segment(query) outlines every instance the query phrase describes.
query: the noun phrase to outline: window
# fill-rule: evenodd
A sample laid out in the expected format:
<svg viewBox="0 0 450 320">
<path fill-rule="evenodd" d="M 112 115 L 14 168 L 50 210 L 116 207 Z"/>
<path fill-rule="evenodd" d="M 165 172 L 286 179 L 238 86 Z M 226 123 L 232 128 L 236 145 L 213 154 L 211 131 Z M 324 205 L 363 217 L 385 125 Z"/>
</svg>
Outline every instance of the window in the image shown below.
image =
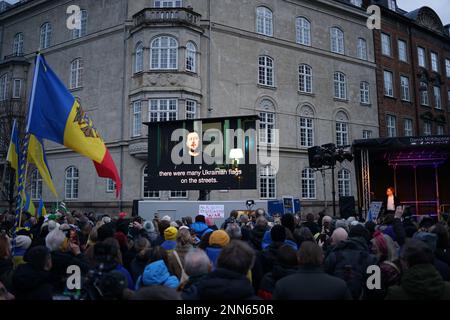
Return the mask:
<svg viewBox="0 0 450 320">
<path fill-rule="evenodd" d="M 155 70 L 160 69 L 178 69 L 178 44 L 175 38 L 167 36 L 161 36 L 154 39 L 151 43 L 151 52 L 150 56 L 151 64 L 151 69 Z"/>
<path fill-rule="evenodd" d="M 273 63 L 273 59 L 267 56 L 260 56 L 258 60 L 259 64 L 258 83 L 262 85 L 270 86 L 274 86 L 274 81 L 273 70 L 274 68 Z"/>
<path fill-rule="evenodd" d="M 20 98 L 21 93 L 21 89 L 22 81 L 21 79 L 14 79 L 13 82 L 13 98 Z"/>
<path fill-rule="evenodd" d="M 311 44 L 311 25 L 308 19 L 307 19 L 303 17 L 298 17 L 296 20 L 296 37 L 297 43 L 304 45 L 310 46 Z"/>
<path fill-rule="evenodd" d="M 362 6 L 362 0 L 352 0 L 349 2 L 354 5 L 360 7 Z"/>
<path fill-rule="evenodd" d="M 188 119 L 195 119 L 196 117 L 197 102 L 193 100 L 186 100 L 186 110 L 185 118 Z"/>
<path fill-rule="evenodd" d="M 396 123 L 396 117 L 391 115 L 387 115 L 386 118 L 386 123 L 387 133 L 388 137 L 395 137 L 397 136 Z"/>
<path fill-rule="evenodd" d="M 312 93 L 312 68 L 308 65 L 303 64 L 299 66 L 299 91 L 303 93 Z"/>
<path fill-rule="evenodd" d="M 272 11 L 266 7 L 258 7 L 257 9 L 256 26 L 257 33 L 262 34 L 268 36 L 272 36 L 273 34 L 273 18 Z"/>
<path fill-rule="evenodd" d="M 331 51 L 335 53 L 344 54 L 344 34 L 342 30 L 336 27 L 332 27 L 330 32 L 331 34 L 330 39 L 331 37 Z"/>
<path fill-rule="evenodd" d="M 369 83 L 367 82 L 361 82 L 360 85 L 360 102 L 363 104 L 370 104 L 370 90 Z"/>
<path fill-rule="evenodd" d="M 402 76 L 400 77 L 401 87 L 401 100 L 408 101 L 410 101 L 410 93 L 409 82 L 409 78 L 407 77 Z"/>
<path fill-rule="evenodd" d="M 142 194 L 143 198 L 158 198 L 161 196 L 160 195 L 159 191 L 152 191 L 148 189 L 148 166 L 145 166 L 143 170 L 142 179 Z"/>
<path fill-rule="evenodd" d="M 393 87 L 393 76 L 392 72 L 386 71 L 384 71 L 384 94 L 387 96 L 392 97 L 394 96 Z"/>
<path fill-rule="evenodd" d="M 434 96 L 435 108 L 438 109 L 442 109 L 441 92 L 441 91 L 440 87 L 436 86 L 433 87 Z"/>
<path fill-rule="evenodd" d="M 83 61 L 81 58 L 77 58 L 79 59 L 76 59 L 71 62 L 71 66 L 70 89 L 72 89 L 79 88 L 83 86 Z"/>
<path fill-rule="evenodd" d="M 418 63 L 420 67 L 424 67 L 425 69 L 426 65 L 425 54 L 425 49 L 421 47 L 419 47 L 417 48 L 418 52 Z"/>
<path fill-rule="evenodd" d="M 168 121 L 177 120 L 177 110 L 178 110 L 177 106 L 178 102 L 177 99 L 151 99 L 149 102 L 150 106 L 149 107 L 149 122 Z"/>
<path fill-rule="evenodd" d="M 381 34 L 382 48 L 382 54 L 387 56 L 391 56 L 391 39 L 390 35 L 383 33 Z"/>
<path fill-rule="evenodd" d="M 187 71 L 194 72 L 195 74 L 196 70 L 196 49 L 195 45 L 191 42 L 188 42 L 186 46 L 186 63 L 185 67 Z"/>
<path fill-rule="evenodd" d="M 260 112 L 259 115 L 260 118 L 259 123 L 259 142 L 261 143 L 268 144 L 272 144 L 276 141 L 274 141 L 275 118 L 275 114 L 270 112 Z"/>
<path fill-rule="evenodd" d="M 136 137 L 141 135 L 142 125 L 142 116 L 141 101 L 134 101 L 132 104 L 132 137 Z"/>
<path fill-rule="evenodd" d="M 43 24 L 40 29 L 40 49 L 44 49 L 49 47 L 51 46 L 52 28 L 51 24 L 48 22 L 47 22 Z"/>
<path fill-rule="evenodd" d="M 265 199 L 271 199 L 276 197 L 276 173 L 274 168 L 270 166 L 260 167 L 260 173 L 259 177 L 260 181 L 260 198 Z"/>
<path fill-rule="evenodd" d="M 396 1 L 394 0 L 388 0 L 388 8 L 391 10 L 396 11 L 397 6 L 396 5 Z"/>
<path fill-rule="evenodd" d="M 344 122 L 336 122 L 336 142 L 337 146 L 344 146 L 349 144 L 348 141 L 348 124 Z"/>
<path fill-rule="evenodd" d="M 450 59 L 445 59 L 446 72 L 446 76 L 449 77 L 450 77 Z"/>
<path fill-rule="evenodd" d="M 158 1 L 160 0 L 155 0 L 155 7 L 157 8 L 164 7 L 162 8 L 173 7 L 182 7 L 182 1 L 180 0 L 164 0 Z"/>
<path fill-rule="evenodd" d="M 301 174 L 302 198 L 305 199 L 315 199 L 316 197 L 316 184 L 315 173 L 313 169 L 309 168 L 306 168 L 302 170 Z"/>
<path fill-rule="evenodd" d="M 428 106 L 429 106 L 429 99 L 428 86 L 426 82 L 420 82 L 420 86 L 419 90 L 420 94 L 420 101 L 421 105 Z"/>
<path fill-rule="evenodd" d="M 34 200 L 39 200 L 42 196 L 42 178 L 40 175 L 38 170 L 34 169 L 31 174 L 30 185 L 31 183 L 31 199 Z"/>
<path fill-rule="evenodd" d="M 79 173 L 78 169 L 74 166 L 69 166 L 65 171 L 65 199 L 77 199 L 78 197 L 78 189 L 79 177 Z"/>
<path fill-rule="evenodd" d="M 443 135 L 445 134 L 444 130 L 444 126 L 442 125 L 437 125 L 437 135 Z"/>
<path fill-rule="evenodd" d="M 5 74 L 0 77 L 0 101 L 5 101 L 7 98 L 7 93 L 8 81 L 7 74 Z"/>
<path fill-rule="evenodd" d="M 187 191 L 170 191 L 170 198 L 187 198 L 188 194 L 187 196 Z"/>
<path fill-rule="evenodd" d="M 408 60 L 407 55 L 407 45 L 406 41 L 400 40 L 398 40 L 398 48 L 399 60 L 405 62 L 409 61 Z"/>
<path fill-rule="evenodd" d="M 14 36 L 13 47 L 13 55 L 16 56 L 21 56 L 25 53 L 23 51 L 24 41 L 24 37 L 23 33 L 18 33 Z"/>
<path fill-rule="evenodd" d="M 312 118 L 304 117 L 300 117 L 300 146 L 303 147 L 312 147 L 314 144 L 314 129 L 313 120 Z"/>
<path fill-rule="evenodd" d="M 135 58 L 134 71 L 135 73 L 142 72 L 143 70 L 144 49 L 142 42 L 138 42 L 138 43 L 135 48 Z"/>
<path fill-rule="evenodd" d="M 367 50 L 367 44 L 366 40 L 362 38 L 358 38 L 357 51 L 357 56 L 359 59 L 366 60 L 368 59 Z"/>
<path fill-rule="evenodd" d="M 87 32 L 87 16 L 88 18 L 87 10 L 84 10 L 84 9 L 80 11 L 80 23 L 81 21 L 80 29 L 73 29 L 73 39 L 76 39 L 85 36 Z"/>
<path fill-rule="evenodd" d="M 413 136 L 413 121 L 410 119 L 404 119 L 404 136 Z"/>
<path fill-rule="evenodd" d="M 337 183 L 338 181 L 338 193 L 340 197 L 349 196 L 351 195 L 351 184 L 350 171 L 346 169 L 342 169 L 338 171 Z"/>
<path fill-rule="evenodd" d="M 448 93 L 447 97 L 449 108 L 450 106 L 450 90 L 448 90 L 447 93 Z"/>
<path fill-rule="evenodd" d="M 111 192 L 115 192 L 116 188 L 116 184 L 115 183 L 112 179 L 108 178 L 106 180 L 106 192 L 110 193 Z"/>
<path fill-rule="evenodd" d="M 344 74 L 340 72 L 335 72 L 334 75 L 334 97 L 338 99 L 343 99 L 344 101 L 347 97 L 346 78 L 345 74 Z"/>
<path fill-rule="evenodd" d="M 439 72 L 438 63 L 438 57 L 437 53 L 433 52 L 431 52 L 431 66 L 433 71 L 438 72 Z"/>
<path fill-rule="evenodd" d="M 424 121 L 423 134 L 426 136 L 430 136 L 432 133 L 432 126 L 431 122 L 427 121 Z"/>
<path fill-rule="evenodd" d="M 371 139 L 372 137 L 372 131 L 370 130 L 363 130 L 363 139 Z"/>
</svg>

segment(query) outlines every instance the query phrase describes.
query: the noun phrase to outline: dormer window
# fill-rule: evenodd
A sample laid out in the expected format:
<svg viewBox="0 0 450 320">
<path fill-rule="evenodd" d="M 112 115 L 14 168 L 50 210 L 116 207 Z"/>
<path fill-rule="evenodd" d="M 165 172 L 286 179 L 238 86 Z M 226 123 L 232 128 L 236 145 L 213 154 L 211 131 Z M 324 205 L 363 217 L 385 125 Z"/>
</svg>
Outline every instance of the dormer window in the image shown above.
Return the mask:
<svg viewBox="0 0 450 320">
<path fill-rule="evenodd" d="M 396 11 L 397 7 L 396 2 L 396 0 L 388 0 L 388 6 L 390 10 Z"/>
</svg>

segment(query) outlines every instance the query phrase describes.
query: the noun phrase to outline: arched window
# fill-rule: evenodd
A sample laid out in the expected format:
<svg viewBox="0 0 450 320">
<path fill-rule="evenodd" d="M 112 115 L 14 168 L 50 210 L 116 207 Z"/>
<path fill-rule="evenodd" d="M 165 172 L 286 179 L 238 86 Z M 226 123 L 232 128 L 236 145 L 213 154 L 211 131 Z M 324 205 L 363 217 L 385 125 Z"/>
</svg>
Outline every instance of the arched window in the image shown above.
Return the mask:
<svg viewBox="0 0 450 320">
<path fill-rule="evenodd" d="M 334 97 L 338 99 L 341 99 L 346 100 L 347 98 L 347 91 L 346 76 L 344 73 L 340 72 L 335 72 L 334 75 Z"/>
<path fill-rule="evenodd" d="M 194 72 L 195 74 L 196 70 L 196 49 L 195 45 L 191 42 L 188 42 L 186 46 L 186 63 L 185 67 L 187 71 Z"/>
<path fill-rule="evenodd" d="M 258 83 L 262 85 L 269 86 L 274 86 L 274 64 L 273 59 L 268 56 L 259 56 L 258 61 L 258 67 L 259 65 L 258 74 Z"/>
<path fill-rule="evenodd" d="M 143 56 L 144 48 L 142 42 L 138 42 L 135 48 L 135 58 L 134 71 L 135 73 L 142 72 L 143 70 Z"/>
<path fill-rule="evenodd" d="M 337 113 L 336 120 L 336 142 L 337 146 L 345 146 L 349 144 L 349 133 L 348 120 L 348 116 L 343 112 L 341 111 Z"/>
<path fill-rule="evenodd" d="M 316 197 L 316 184 L 315 173 L 313 169 L 309 168 L 306 168 L 302 170 L 301 174 L 302 198 L 305 199 L 315 199 Z"/>
<path fill-rule="evenodd" d="M 263 110 L 259 112 L 260 121 L 259 119 L 259 142 L 263 144 L 274 144 L 275 142 L 274 132 L 276 123 L 275 118 L 275 109 L 274 105 L 271 101 L 267 99 L 263 99 L 260 104 L 259 108 Z"/>
<path fill-rule="evenodd" d="M 70 89 L 72 89 L 79 88 L 83 86 L 83 61 L 81 58 L 77 58 L 71 62 L 70 71 Z"/>
<path fill-rule="evenodd" d="M 366 40 L 362 38 L 358 38 L 357 51 L 357 56 L 359 59 L 366 60 L 368 59 L 367 52 L 367 44 Z"/>
<path fill-rule="evenodd" d="M 303 93 L 312 93 L 312 69 L 309 65 L 303 64 L 302 63 L 299 67 L 299 91 Z"/>
<path fill-rule="evenodd" d="M 40 49 L 44 49 L 50 47 L 51 45 L 52 29 L 52 25 L 48 22 L 47 22 L 43 24 L 40 29 Z"/>
<path fill-rule="evenodd" d="M 335 53 L 344 54 L 344 32 L 340 29 L 336 27 L 332 27 L 330 31 L 331 47 L 331 51 Z"/>
<path fill-rule="evenodd" d="M 79 177 L 79 173 L 78 169 L 74 166 L 69 166 L 65 171 L 65 199 L 77 199 L 78 197 L 78 189 Z"/>
<path fill-rule="evenodd" d="M 31 188 L 31 198 L 34 200 L 39 200 L 42 196 L 42 178 L 40 175 L 38 170 L 36 169 L 34 169 L 31 174 L 31 180 L 30 178 Z"/>
<path fill-rule="evenodd" d="M 142 186 L 141 191 L 142 189 L 142 194 L 143 198 L 159 198 L 160 196 L 159 191 L 152 191 L 148 189 L 148 166 L 145 166 L 143 170 L 142 179 Z"/>
<path fill-rule="evenodd" d="M 370 87 L 368 82 L 363 81 L 363 82 L 360 83 L 360 103 L 365 104 L 370 104 Z"/>
<path fill-rule="evenodd" d="M 297 43 L 304 45 L 310 46 L 311 44 L 311 25 L 308 19 L 307 19 L 303 17 L 299 17 L 297 18 L 296 19 L 296 39 Z"/>
<path fill-rule="evenodd" d="M 73 39 L 76 39 L 85 36 L 87 33 L 87 16 L 88 18 L 87 10 L 84 9 L 80 11 L 80 27 L 78 30 L 77 28 L 73 29 Z"/>
<path fill-rule="evenodd" d="M 259 176 L 260 180 L 260 198 L 265 199 L 271 199 L 276 197 L 276 171 L 274 167 L 270 166 L 265 166 L 260 168 L 260 172 Z"/>
<path fill-rule="evenodd" d="M 342 169 L 338 171 L 338 176 L 337 180 L 338 184 L 338 193 L 340 197 L 347 196 L 351 196 L 351 175 L 349 170 L 345 169 Z"/>
<path fill-rule="evenodd" d="M 23 49 L 24 41 L 24 37 L 23 33 L 18 33 L 14 36 L 13 47 L 13 55 L 16 56 L 21 56 L 24 54 Z"/>
<path fill-rule="evenodd" d="M 273 15 L 271 10 L 266 7 L 261 6 L 259 7 L 258 7 L 256 12 L 257 14 L 256 23 L 256 27 L 257 33 L 262 34 L 268 36 L 273 36 Z"/>
<path fill-rule="evenodd" d="M 151 41 L 151 52 L 150 56 L 151 64 L 151 69 L 178 69 L 178 43 L 176 39 L 172 37 L 168 36 L 160 36 Z"/>
</svg>

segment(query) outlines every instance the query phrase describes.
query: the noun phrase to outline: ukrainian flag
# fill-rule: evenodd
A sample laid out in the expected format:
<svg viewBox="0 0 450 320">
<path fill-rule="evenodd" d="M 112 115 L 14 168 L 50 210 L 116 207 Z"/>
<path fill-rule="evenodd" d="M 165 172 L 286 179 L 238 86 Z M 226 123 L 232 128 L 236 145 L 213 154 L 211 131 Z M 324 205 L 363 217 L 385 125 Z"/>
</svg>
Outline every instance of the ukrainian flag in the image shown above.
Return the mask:
<svg viewBox="0 0 450 320">
<path fill-rule="evenodd" d="M 83 110 L 80 105 L 52 70 L 47 63 L 42 55 L 38 54 L 36 58 L 36 62 L 27 124 L 27 133 L 31 133 L 41 139 L 47 139 L 63 145 L 93 160 L 99 177 L 110 178 L 116 182 L 116 195 L 118 196 L 121 186 L 121 182 L 114 162 L 101 137 L 86 113 Z"/>
<path fill-rule="evenodd" d="M 16 119 L 14 119 L 13 124 L 11 135 L 11 138 L 7 154 L 7 158 L 6 159 L 10 164 L 11 168 L 15 169 L 16 185 L 18 185 L 19 172 L 20 166 L 20 151 L 19 134 Z"/>
<path fill-rule="evenodd" d="M 29 194 L 25 192 L 23 193 L 22 194 L 22 211 L 24 211 L 28 212 L 33 216 L 35 216 L 36 212 L 35 206 L 34 205 Z"/>
<path fill-rule="evenodd" d="M 47 163 L 45 152 L 42 140 L 38 138 L 31 133 L 29 137 L 28 154 L 28 163 L 34 163 L 38 170 L 43 180 L 47 185 L 52 192 L 56 197 L 58 196 L 52 180 L 52 176 Z"/>
<path fill-rule="evenodd" d="M 39 203 L 39 205 L 37 211 L 37 216 L 38 218 L 44 216 L 48 215 L 47 214 L 46 209 L 43 202 L 42 198 L 41 196 Z"/>
</svg>

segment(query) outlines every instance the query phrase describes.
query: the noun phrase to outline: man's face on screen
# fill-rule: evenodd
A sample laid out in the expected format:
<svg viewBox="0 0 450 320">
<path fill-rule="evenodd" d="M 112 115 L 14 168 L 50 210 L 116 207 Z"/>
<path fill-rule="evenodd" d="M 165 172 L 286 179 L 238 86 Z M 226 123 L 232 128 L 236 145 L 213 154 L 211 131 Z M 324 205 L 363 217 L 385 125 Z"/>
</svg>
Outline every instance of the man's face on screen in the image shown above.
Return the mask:
<svg viewBox="0 0 450 320">
<path fill-rule="evenodd" d="M 194 156 L 198 155 L 198 152 L 196 151 L 199 145 L 199 137 L 197 133 L 196 132 L 192 132 L 187 135 L 187 140 L 186 144 L 190 151 L 189 152 L 190 154 Z"/>
</svg>

